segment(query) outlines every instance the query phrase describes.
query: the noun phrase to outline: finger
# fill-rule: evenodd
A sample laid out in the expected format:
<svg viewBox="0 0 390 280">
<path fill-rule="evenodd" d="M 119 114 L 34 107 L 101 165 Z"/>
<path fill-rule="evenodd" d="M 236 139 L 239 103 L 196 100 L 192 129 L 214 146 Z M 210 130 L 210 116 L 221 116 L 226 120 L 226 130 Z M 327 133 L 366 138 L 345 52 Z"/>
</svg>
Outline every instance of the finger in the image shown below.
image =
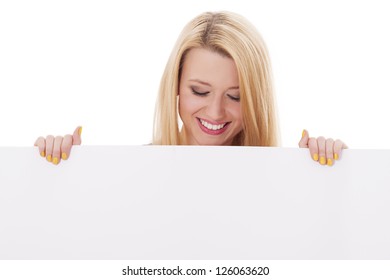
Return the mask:
<svg viewBox="0 0 390 280">
<path fill-rule="evenodd" d="M 309 140 L 308 144 L 311 156 L 314 161 L 318 161 L 319 158 L 318 153 L 318 148 L 317 139 L 312 137 L 313 138 L 309 138 Z"/>
<path fill-rule="evenodd" d="M 328 140 L 327 138 L 325 143 L 326 155 L 326 161 L 328 166 L 332 166 L 333 165 L 334 153 L 334 140 L 330 138 Z"/>
<path fill-rule="evenodd" d="M 67 134 L 69 135 L 65 135 L 62 142 L 61 151 L 62 151 L 61 155 L 61 159 L 66 160 L 69 158 L 70 153 L 72 145 L 73 137 L 74 136 Z"/>
<path fill-rule="evenodd" d="M 63 139 L 63 137 L 59 136 L 57 136 L 54 141 L 53 150 L 53 164 L 57 165 L 58 164 L 59 164 L 61 156 L 61 147 Z"/>
<path fill-rule="evenodd" d="M 46 157 L 47 161 L 52 162 L 52 156 L 54 141 L 54 136 L 50 135 L 46 137 L 46 149 L 45 154 L 46 152 Z"/>
<path fill-rule="evenodd" d="M 72 144 L 75 145 L 80 145 L 81 143 L 81 139 L 82 127 L 80 126 L 78 126 L 75 130 L 73 134 L 73 140 Z"/>
<path fill-rule="evenodd" d="M 336 160 L 340 159 L 342 151 L 342 149 L 346 149 L 347 147 L 342 141 L 337 139 L 334 144 L 334 159 Z"/>
<path fill-rule="evenodd" d="M 307 130 L 303 130 L 301 139 L 299 143 L 298 144 L 300 148 L 308 148 L 309 135 Z"/>
<path fill-rule="evenodd" d="M 317 138 L 317 142 L 319 155 L 319 161 L 321 165 L 325 165 L 326 163 L 326 142 L 325 138 L 321 136 Z"/>
<path fill-rule="evenodd" d="M 45 157 L 46 154 L 45 151 L 46 142 L 44 137 L 39 137 L 34 144 L 34 146 L 37 146 L 39 150 L 40 155 L 43 157 Z"/>
</svg>

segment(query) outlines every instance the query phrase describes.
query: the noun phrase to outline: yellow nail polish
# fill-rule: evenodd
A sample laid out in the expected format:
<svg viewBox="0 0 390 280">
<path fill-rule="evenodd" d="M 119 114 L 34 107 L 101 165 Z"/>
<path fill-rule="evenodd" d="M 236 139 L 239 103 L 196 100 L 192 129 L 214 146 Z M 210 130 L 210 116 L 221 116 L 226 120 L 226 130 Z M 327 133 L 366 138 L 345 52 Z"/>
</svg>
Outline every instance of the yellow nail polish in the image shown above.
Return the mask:
<svg viewBox="0 0 390 280">
<path fill-rule="evenodd" d="M 82 127 L 80 127 L 78 131 L 79 136 L 81 136 L 82 131 Z"/>
<path fill-rule="evenodd" d="M 56 157 L 54 157 L 53 160 L 53 164 L 57 165 L 59 162 L 58 158 Z"/>
<path fill-rule="evenodd" d="M 47 161 L 52 162 L 52 157 L 53 156 L 49 155 L 46 157 Z"/>
<path fill-rule="evenodd" d="M 339 155 L 336 153 L 334 153 L 334 159 L 337 160 L 339 159 Z"/>
<path fill-rule="evenodd" d="M 321 165 L 325 165 L 326 164 L 326 160 L 325 157 L 321 157 L 320 159 L 320 163 Z"/>
<path fill-rule="evenodd" d="M 332 158 L 331 160 L 330 157 L 327 161 L 327 165 L 330 166 L 334 165 L 333 164 Z"/>
<path fill-rule="evenodd" d="M 313 156 L 313 160 L 316 161 L 318 161 L 319 156 L 317 156 L 319 155 L 315 153 Z"/>
<path fill-rule="evenodd" d="M 45 151 L 43 151 L 39 154 L 43 157 L 45 157 Z"/>
<path fill-rule="evenodd" d="M 306 133 L 304 129 L 302 133 L 302 137 L 303 139 Z"/>
<path fill-rule="evenodd" d="M 63 152 L 61 156 L 61 157 L 63 160 L 67 160 L 67 154 Z"/>
</svg>

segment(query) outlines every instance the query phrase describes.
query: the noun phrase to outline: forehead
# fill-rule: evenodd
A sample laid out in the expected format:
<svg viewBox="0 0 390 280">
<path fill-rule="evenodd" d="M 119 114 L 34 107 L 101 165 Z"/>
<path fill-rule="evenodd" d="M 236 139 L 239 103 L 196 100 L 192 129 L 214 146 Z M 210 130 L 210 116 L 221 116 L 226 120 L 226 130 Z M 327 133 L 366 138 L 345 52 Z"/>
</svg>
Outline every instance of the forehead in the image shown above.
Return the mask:
<svg viewBox="0 0 390 280">
<path fill-rule="evenodd" d="M 187 80 L 196 79 L 201 80 L 215 86 L 223 85 L 234 86 L 238 86 L 238 75 L 234 60 L 226 56 L 224 56 L 214 51 L 202 48 L 194 48 L 188 52 L 185 58 L 183 66 L 181 80 Z"/>
</svg>

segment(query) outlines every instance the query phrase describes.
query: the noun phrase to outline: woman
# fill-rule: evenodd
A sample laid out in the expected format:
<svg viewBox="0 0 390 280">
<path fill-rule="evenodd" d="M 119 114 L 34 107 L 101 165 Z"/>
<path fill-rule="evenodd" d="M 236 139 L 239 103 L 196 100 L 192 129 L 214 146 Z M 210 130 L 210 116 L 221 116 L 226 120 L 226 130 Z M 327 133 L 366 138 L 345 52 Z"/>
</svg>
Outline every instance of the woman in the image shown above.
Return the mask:
<svg viewBox="0 0 390 280">
<path fill-rule="evenodd" d="M 186 25 L 179 37 L 168 61 L 161 81 L 155 117 L 153 145 L 226 145 L 249 146 L 277 146 L 279 142 L 278 127 L 269 57 L 263 40 L 254 26 L 241 16 L 228 12 L 213 13 L 207 12 L 198 16 Z M 71 146 L 81 144 L 81 127 L 77 127 L 73 135 L 55 138 L 51 136 L 38 138 L 35 144 L 42 155 L 55 164 L 69 157 Z M 332 166 L 334 160 L 339 158 L 342 149 L 347 147 L 342 141 L 323 138 L 309 138 L 308 132 L 304 130 L 299 144 L 300 148 L 309 148 L 313 160 Z M 179 125 L 179 116 L 183 124 Z"/>
</svg>

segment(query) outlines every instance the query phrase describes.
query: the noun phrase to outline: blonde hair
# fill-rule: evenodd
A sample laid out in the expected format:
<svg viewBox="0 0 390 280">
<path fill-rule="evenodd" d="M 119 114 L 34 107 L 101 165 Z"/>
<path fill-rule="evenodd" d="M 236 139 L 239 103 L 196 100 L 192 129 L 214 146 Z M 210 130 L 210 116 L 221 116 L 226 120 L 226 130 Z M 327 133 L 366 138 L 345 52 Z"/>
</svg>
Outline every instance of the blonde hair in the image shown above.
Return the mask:
<svg viewBox="0 0 390 280">
<path fill-rule="evenodd" d="M 243 130 L 233 139 L 233 145 L 246 146 L 277 146 L 279 141 L 278 124 L 273 90 L 271 68 L 268 54 L 265 44 L 257 30 L 251 23 L 241 16 L 230 12 L 219 12 L 215 13 L 207 12 L 198 16 L 188 23 L 182 31 L 170 56 L 161 80 L 155 115 L 153 144 L 162 145 L 177 145 L 184 144 L 180 137 L 177 100 L 181 71 L 187 52 L 194 48 L 205 48 L 233 59 L 236 65 L 239 78 L 240 98 L 243 123 Z"/>
</svg>

